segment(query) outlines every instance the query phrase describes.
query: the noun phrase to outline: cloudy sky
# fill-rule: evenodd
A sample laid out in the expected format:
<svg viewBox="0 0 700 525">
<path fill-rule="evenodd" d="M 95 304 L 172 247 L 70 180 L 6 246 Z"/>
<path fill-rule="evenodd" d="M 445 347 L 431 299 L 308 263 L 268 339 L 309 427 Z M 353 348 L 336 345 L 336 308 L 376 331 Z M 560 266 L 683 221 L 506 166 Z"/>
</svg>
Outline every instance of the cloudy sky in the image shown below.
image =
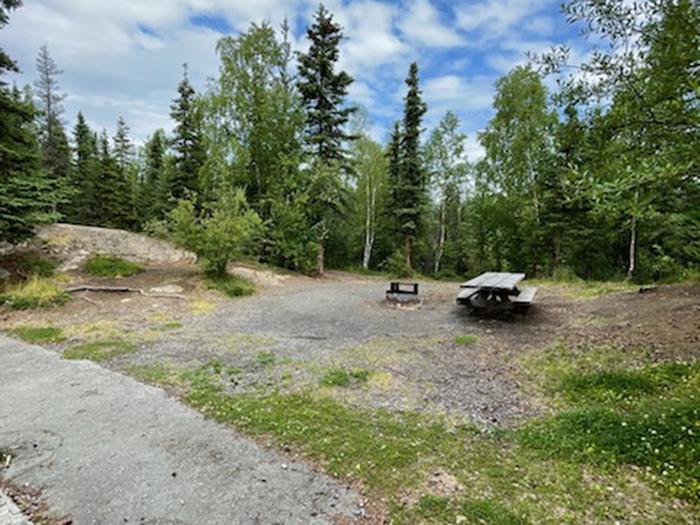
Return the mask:
<svg viewBox="0 0 700 525">
<path fill-rule="evenodd" d="M 287 16 L 293 29 L 296 49 L 305 48 L 304 30 L 317 6 L 317 0 L 25 0 L 25 5 L 13 13 L 10 23 L 2 32 L 2 45 L 18 62 L 23 72 L 14 78 L 20 86 L 35 79 L 34 60 L 39 46 L 46 43 L 64 74 L 60 77 L 61 89 L 67 93 L 65 122 L 72 126 L 78 109 L 83 111 L 91 126 L 112 132 L 118 115 L 125 118 L 137 143 L 159 127 L 170 130 L 169 107 L 186 61 L 195 88 L 202 89 L 218 69 L 215 45 L 220 36 L 241 32 L 252 22 L 267 20 L 276 25 Z M 350 98 L 368 110 L 373 137 L 383 141 L 392 121 L 400 117 L 405 75 L 411 61 L 418 61 L 425 97 L 429 105 L 428 129 L 449 109 L 457 112 L 469 137 L 469 151 L 472 158 L 480 153 L 475 133 L 490 119 L 494 80 L 525 59 L 525 51 L 543 51 L 554 43 L 567 43 L 584 53 L 586 48 L 575 27 L 568 25 L 559 10 L 559 0 L 325 0 L 325 4 L 345 29 L 341 65 L 356 78 Z"/>
</svg>

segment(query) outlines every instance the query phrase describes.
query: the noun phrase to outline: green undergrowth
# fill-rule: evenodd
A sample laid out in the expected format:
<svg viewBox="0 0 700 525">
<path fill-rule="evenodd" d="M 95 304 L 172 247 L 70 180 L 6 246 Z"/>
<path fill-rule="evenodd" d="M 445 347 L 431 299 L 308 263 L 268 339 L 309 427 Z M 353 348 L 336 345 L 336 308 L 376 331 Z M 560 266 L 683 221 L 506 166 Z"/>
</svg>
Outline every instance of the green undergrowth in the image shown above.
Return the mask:
<svg viewBox="0 0 700 525">
<path fill-rule="evenodd" d="M 361 482 L 371 496 L 384 500 L 389 508 L 391 524 L 465 524 L 656 523 L 691 523 L 700 517 L 700 499 L 697 493 L 698 467 L 698 371 L 694 364 L 682 363 L 630 365 L 645 355 L 621 356 L 611 349 L 603 365 L 592 357 L 600 348 L 584 358 L 561 347 L 545 352 L 533 361 L 544 365 L 544 372 L 529 378 L 552 401 L 553 413 L 537 417 L 511 428 L 485 432 L 472 425 L 456 424 L 446 417 L 410 411 L 360 408 L 324 394 L 324 387 L 288 393 L 268 389 L 250 393 L 230 393 L 226 388 L 242 371 L 214 361 L 188 371 L 155 364 L 137 373 L 151 382 L 181 385 L 185 401 L 208 417 L 281 447 L 288 448 L 323 466 L 330 475 Z M 331 386 L 343 386 L 351 370 L 329 369 L 323 376 Z M 440 474 L 451 483 L 442 487 L 429 483 Z"/>
<path fill-rule="evenodd" d="M 19 338 L 28 343 L 58 343 L 65 340 L 62 329 L 54 326 L 35 326 L 27 325 L 25 326 L 18 326 L 9 330 L 9 334 Z"/>
<path fill-rule="evenodd" d="M 17 264 L 17 271 L 25 276 L 30 275 L 35 275 L 41 277 L 50 277 L 54 275 L 57 265 L 55 261 L 44 256 L 39 253 L 32 251 L 20 254 Z"/>
<path fill-rule="evenodd" d="M 101 255 L 94 255 L 89 258 L 85 265 L 85 271 L 91 275 L 101 277 L 126 277 L 143 271 L 143 266 L 118 257 Z"/>
<path fill-rule="evenodd" d="M 80 344 L 66 349 L 62 354 L 65 359 L 78 360 L 90 360 L 100 362 L 108 360 L 118 356 L 132 353 L 136 351 L 136 346 L 129 342 L 120 340 L 109 340 L 105 341 L 97 341 Z"/>
<path fill-rule="evenodd" d="M 479 340 L 478 336 L 471 334 L 467 334 L 463 335 L 455 336 L 455 343 L 462 346 L 468 346 L 475 343 Z"/>
<path fill-rule="evenodd" d="M 43 309 L 64 305 L 69 299 L 69 295 L 53 280 L 37 276 L 32 276 L 27 280 L 16 284 L 10 287 L 0 295 L 0 303 L 13 310 Z"/>
<path fill-rule="evenodd" d="M 370 370 L 362 369 L 354 369 L 348 370 L 341 368 L 334 368 L 326 371 L 319 380 L 319 384 L 322 386 L 333 387 L 348 387 L 361 385 L 367 383 L 368 380 L 372 373 Z"/>
<path fill-rule="evenodd" d="M 210 288 L 216 290 L 229 297 L 240 297 L 253 295 L 256 289 L 254 283 L 241 277 L 229 274 L 220 275 L 209 273 L 206 276 L 206 280 Z"/>
</svg>

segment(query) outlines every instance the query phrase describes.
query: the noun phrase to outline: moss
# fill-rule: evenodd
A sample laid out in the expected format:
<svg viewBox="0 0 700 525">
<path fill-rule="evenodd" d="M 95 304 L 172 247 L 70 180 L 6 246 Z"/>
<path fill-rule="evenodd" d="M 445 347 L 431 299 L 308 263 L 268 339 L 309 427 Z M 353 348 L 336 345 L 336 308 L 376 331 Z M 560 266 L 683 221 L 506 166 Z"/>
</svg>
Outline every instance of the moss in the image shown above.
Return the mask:
<svg viewBox="0 0 700 525">
<path fill-rule="evenodd" d="M 124 277 L 132 275 L 142 271 L 143 267 L 140 265 L 118 257 L 99 255 L 95 255 L 88 259 L 85 266 L 85 271 L 92 275 L 100 277 Z"/>
</svg>

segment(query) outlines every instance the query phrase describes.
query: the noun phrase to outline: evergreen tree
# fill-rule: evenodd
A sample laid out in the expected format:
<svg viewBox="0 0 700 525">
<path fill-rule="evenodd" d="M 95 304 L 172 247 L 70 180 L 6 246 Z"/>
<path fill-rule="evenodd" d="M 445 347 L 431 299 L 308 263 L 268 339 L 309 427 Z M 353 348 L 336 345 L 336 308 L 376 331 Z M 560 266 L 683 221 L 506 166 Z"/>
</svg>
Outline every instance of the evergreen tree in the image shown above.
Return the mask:
<svg viewBox="0 0 700 525">
<path fill-rule="evenodd" d="M 89 127 L 82 113 L 79 111 L 73 133 L 75 149 L 71 180 L 71 188 L 72 198 L 67 209 L 67 220 L 80 224 L 96 224 L 97 218 L 93 207 L 97 197 L 96 179 L 98 167 L 97 158 L 97 140 L 95 134 Z"/>
<path fill-rule="evenodd" d="M 125 172 L 133 160 L 133 146 L 128 135 L 129 129 L 124 120 L 121 116 L 118 119 L 115 136 L 113 137 L 114 149 L 114 156 L 118 167 L 124 172 Z"/>
<path fill-rule="evenodd" d="M 175 168 L 168 182 L 170 195 L 173 200 L 185 197 L 188 192 L 197 192 L 199 188 L 198 180 L 199 171 L 206 157 L 206 152 L 203 145 L 201 125 L 201 119 L 196 102 L 196 92 L 189 82 L 186 65 L 183 65 L 183 78 L 178 87 L 178 96 L 172 103 L 170 116 L 176 123 L 172 145 L 175 155 Z"/>
<path fill-rule="evenodd" d="M 9 89 L 1 76 L 10 71 L 18 71 L 16 64 L 4 51 L 0 50 L 0 239 L 12 243 L 21 241 L 32 235 L 35 224 L 56 220 L 56 214 L 52 211 L 55 207 L 57 199 L 55 186 L 42 169 L 38 145 L 32 131 L 32 123 L 35 116 L 35 111 L 30 101 L 23 100 L 18 89 Z M 9 22 L 9 12 L 22 4 L 19 0 L 0 0 L 0 29 Z"/>
<path fill-rule="evenodd" d="M 339 161 L 345 168 L 347 153 L 342 145 L 355 137 L 344 132 L 344 127 L 355 108 L 344 106 L 344 99 L 353 80 L 345 71 L 335 72 L 335 67 L 339 57 L 339 45 L 343 37 L 342 27 L 334 22 L 331 15 L 321 3 L 315 15 L 314 23 L 307 29 L 307 37 L 312 42 L 307 53 L 299 55 L 298 71 L 299 75 L 298 87 L 302 96 L 307 115 L 308 140 L 312 150 L 318 158 L 324 161 Z"/>
<path fill-rule="evenodd" d="M 404 99 L 405 103 L 401 144 L 401 156 L 399 177 L 400 197 L 397 210 L 400 230 L 403 236 L 405 263 L 408 268 L 412 268 L 412 244 L 420 226 L 426 198 L 427 178 L 421 159 L 420 140 L 422 118 L 427 110 L 427 106 L 422 100 L 419 86 L 418 67 L 414 61 L 410 67 L 406 82 L 408 91 Z"/>
<path fill-rule="evenodd" d="M 140 214 L 143 223 L 161 217 L 165 210 L 161 208 L 162 199 L 159 198 L 159 193 L 162 188 L 166 186 L 163 180 L 165 175 L 165 157 L 167 145 L 167 139 L 163 130 L 159 129 L 148 140 L 145 145 L 145 154 L 144 171 L 141 182 L 139 199 L 140 201 Z"/>
<path fill-rule="evenodd" d="M 43 165 L 46 171 L 65 186 L 69 185 L 71 162 L 71 154 L 66 134 L 62 123 L 63 105 L 66 95 L 60 91 L 58 76 L 64 73 L 58 67 L 49 52 L 48 46 L 45 44 L 40 47 L 36 62 L 38 77 L 34 84 L 36 96 L 36 105 L 39 111 L 37 117 L 39 128 L 39 140 L 41 147 Z"/>
</svg>

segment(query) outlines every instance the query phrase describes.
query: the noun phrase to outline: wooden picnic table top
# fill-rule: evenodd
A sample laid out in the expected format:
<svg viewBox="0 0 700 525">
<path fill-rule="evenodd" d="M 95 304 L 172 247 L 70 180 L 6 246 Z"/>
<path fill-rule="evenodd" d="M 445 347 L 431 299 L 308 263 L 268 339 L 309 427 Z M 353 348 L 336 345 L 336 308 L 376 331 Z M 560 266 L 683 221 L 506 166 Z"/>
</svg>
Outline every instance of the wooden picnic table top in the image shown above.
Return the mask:
<svg viewBox="0 0 700 525">
<path fill-rule="evenodd" d="M 512 291 L 516 289 L 517 284 L 525 278 L 525 273 L 494 272 L 486 272 L 472 279 L 461 284 L 461 288 L 486 288 Z"/>
</svg>

